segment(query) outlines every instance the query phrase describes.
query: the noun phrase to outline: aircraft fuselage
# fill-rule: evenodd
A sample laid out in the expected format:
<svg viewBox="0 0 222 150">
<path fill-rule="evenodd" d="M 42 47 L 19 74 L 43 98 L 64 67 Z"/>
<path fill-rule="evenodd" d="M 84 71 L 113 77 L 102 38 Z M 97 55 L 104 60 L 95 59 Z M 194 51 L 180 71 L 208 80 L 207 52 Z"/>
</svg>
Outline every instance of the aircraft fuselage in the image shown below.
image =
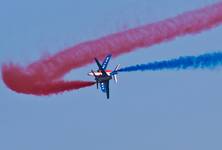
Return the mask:
<svg viewBox="0 0 222 150">
<path fill-rule="evenodd" d="M 100 83 L 104 82 L 108 80 L 111 80 L 112 78 L 113 77 L 109 74 L 113 71 L 109 70 L 105 70 L 105 72 L 106 72 L 108 76 L 102 76 L 102 72 L 99 70 L 95 72 L 94 72 L 98 79 L 99 84 Z M 87 74 L 90 76 L 94 76 L 92 72 L 91 72 Z"/>
<path fill-rule="evenodd" d="M 102 76 L 102 73 L 99 69 L 98 71 L 94 71 L 95 75 L 98 76 Z M 112 76 L 110 75 L 112 71 L 113 70 L 106 70 L 104 71 L 108 74 L 106 75 Z M 94 76 L 92 72 L 89 72 L 88 75 L 90 76 Z"/>
</svg>

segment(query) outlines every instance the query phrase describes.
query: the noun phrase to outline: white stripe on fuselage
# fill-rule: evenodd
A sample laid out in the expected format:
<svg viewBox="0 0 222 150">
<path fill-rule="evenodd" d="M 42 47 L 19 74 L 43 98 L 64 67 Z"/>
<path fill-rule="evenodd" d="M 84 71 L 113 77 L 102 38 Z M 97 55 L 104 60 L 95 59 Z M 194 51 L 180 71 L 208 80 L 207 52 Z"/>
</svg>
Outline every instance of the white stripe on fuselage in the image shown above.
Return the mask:
<svg viewBox="0 0 222 150">
<path fill-rule="evenodd" d="M 102 74 L 102 72 L 101 71 L 97 71 L 95 72 L 94 70 L 95 75 L 97 76 L 101 76 Z M 110 75 L 112 71 L 110 70 L 105 70 L 105 71 L 107 74 L 107 75 L 111 76 Z M 94 76 L 92 72 L 89 72 L 88 75 L 90 76 Z"/>
</svg>

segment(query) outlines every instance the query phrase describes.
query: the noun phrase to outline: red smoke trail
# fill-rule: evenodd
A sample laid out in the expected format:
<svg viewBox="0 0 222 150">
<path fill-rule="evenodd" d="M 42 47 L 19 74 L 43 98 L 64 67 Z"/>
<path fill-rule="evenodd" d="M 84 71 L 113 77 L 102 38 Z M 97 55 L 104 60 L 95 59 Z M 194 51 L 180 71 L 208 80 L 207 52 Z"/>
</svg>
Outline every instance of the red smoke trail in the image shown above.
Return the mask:
<svg viewBox="0 0 222 150">
<path fill-rule="evenodd" d="M 81 43 L 73 47 L 68 48 L 61 52 L 49 58 L 41 60 L 29 65 L 27 68 L 22 68 L 18 66 L 14 65 L 4 65 L 2 69 L 3 78 L 8 87 L 16 91 L 27 93 L 36 94 L 42 94 L 41 91 L 45 84 L 46 83 L 50 83 L 50 85 L 56 84 L 58 80 L 64 76 L 64 74 L 75 68 L 83 66 L 92 62 L 94 57 L 102 58 L 109 53 L 115 56 L 125 53 L 131 52 L 137 48 L 147 47 L 166 41 L 171 40 L 179 36 L 183 36 L 187 34 L 191 34 L 200 32 L 209 29 L 213 28 L 222 23 L 222 2 L 219 3 L 205 7 L 205 8 L 184 13 L 173 18 L 170 18 L 159 22 L 146 25 L 132 29 L 117 33 L 106 36 L 99 39 Z M 17 80 L 25 80 L 29 83 L 23 85 L 23 82 L 19 84 Z M 10 73 L 10 72 L 14 72 L 13 76 L 7 77 Z M 64 87 L 62 91 L 67 89 Z M 37 87 L 38 92 L 35 91 Z M 47 93 L 54 93 L 52 91 Z M 54 91 L 58 92 L 59 90 Z"/>
<path fill-rule="evenodd" d="M 31 94 L 38 95 L 48 95 L 53 93 L 57 93 L 70 90 L 79 89 L 85 87 L 90 86 L 94 84 L 94 82 L 78 81 L 67 81 L 57 80 L 59 81 L 47 80 L 49 81 L 44 80 L 44 81 L 38 78 L 39 73 L 34 75 L 28 71 L 30 71 L 30 70 L 22 68 L 18 66 L 11 64 L 9 65 L 5 65 L 2 67 L 3 79 L 7 86 L 13 90 L 19 93 Z"/>
</svg>

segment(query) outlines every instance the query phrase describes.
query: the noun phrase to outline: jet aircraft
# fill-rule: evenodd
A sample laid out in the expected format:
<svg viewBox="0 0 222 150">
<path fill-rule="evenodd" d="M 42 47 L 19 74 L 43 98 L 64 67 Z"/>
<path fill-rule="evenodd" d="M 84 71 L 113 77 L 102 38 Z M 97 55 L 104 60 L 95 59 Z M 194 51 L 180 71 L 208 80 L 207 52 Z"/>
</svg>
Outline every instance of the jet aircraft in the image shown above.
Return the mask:
<svg viewBox="0 0 222 150">
<path fill-rule="evenodd" d="M 102 64 L 102 66 L 96 57 L 95 60 L 98 67 L 98 70 L 96 71 L 90 70 L 92 71 L 87 74 L 90 76 L 94 76 L 96 81 L 97 88 L 97 90 L 99 85 L 100 85 L 101 91 L 105 93 L 106 93 L 107 99 L 109 99 L 110 95 L 109 86 L 109 82 L 113 77 L 115 81 L 117 84 L 117 76 L 118 70 L 120 66 L 121 65 L 117 65 L 114 70 L 115 71 L 110 70 L 106 70 L 106 69 L 111 58 L 111 55 L 108 55 L 104 60 Z"/>
</svg>

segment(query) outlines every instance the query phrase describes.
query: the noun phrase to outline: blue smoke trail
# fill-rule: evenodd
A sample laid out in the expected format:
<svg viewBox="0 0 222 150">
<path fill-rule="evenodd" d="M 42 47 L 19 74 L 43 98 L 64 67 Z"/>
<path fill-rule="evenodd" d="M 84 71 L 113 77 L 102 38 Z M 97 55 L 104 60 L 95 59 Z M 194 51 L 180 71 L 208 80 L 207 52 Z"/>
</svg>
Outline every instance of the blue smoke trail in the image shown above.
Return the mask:
<svg viewBox="0 0 222 150">
<path fill-rule="evenodd" d="M 162 61 L 158 61 L 145 64 L 140 64 L 119 69 L 118 72 L 122 72 L 141 71 L 154 71 L 172 69 L 178 70 L 193 69 L 213 69 L 217 67 L 222 66 L 222 52 L 213 52 L 215 53 L 210 53 L 204 54 L 197 56 L 189 56 L 181 57 L 174 59 Z"/>
</svg>

